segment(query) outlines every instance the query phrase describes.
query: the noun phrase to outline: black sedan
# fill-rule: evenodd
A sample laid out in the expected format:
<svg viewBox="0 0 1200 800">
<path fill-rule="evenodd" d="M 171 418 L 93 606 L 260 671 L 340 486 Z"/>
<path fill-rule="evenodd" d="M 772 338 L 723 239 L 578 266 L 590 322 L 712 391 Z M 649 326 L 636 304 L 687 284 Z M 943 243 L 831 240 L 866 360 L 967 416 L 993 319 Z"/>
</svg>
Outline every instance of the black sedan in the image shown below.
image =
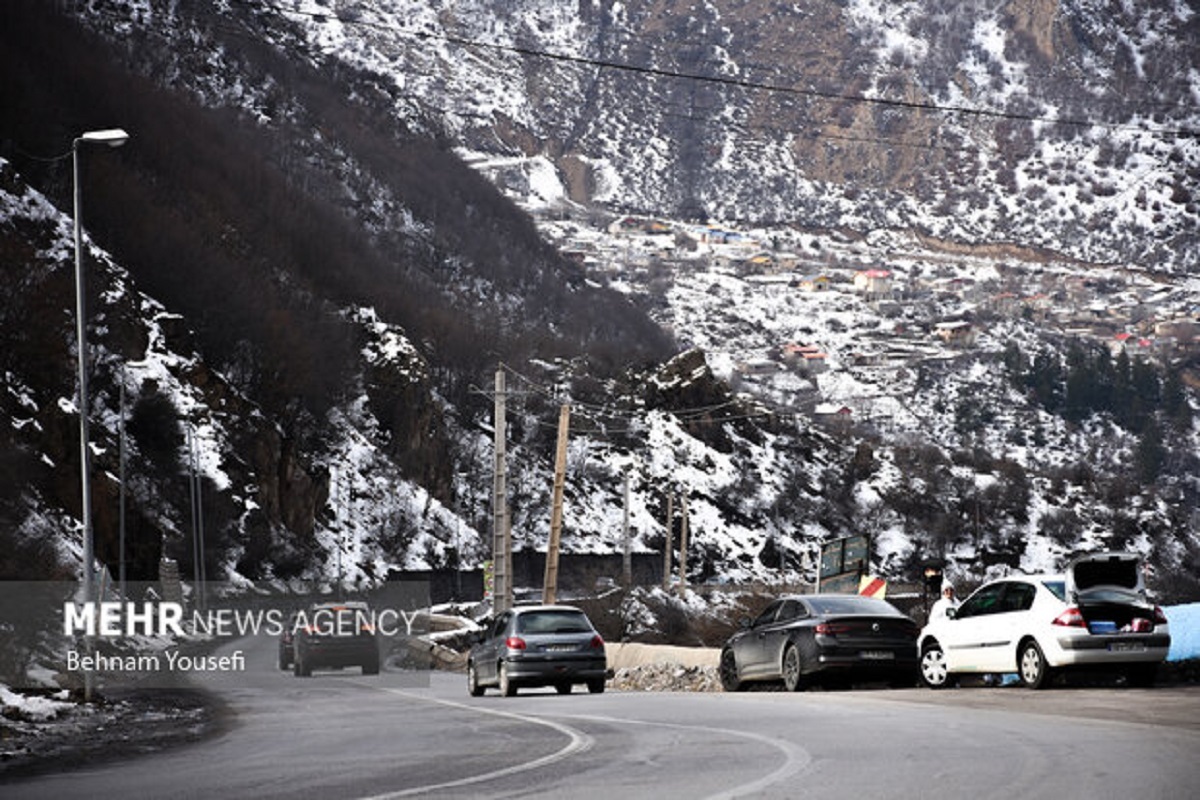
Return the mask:
<svg viewBox="0 0 1200 800">
<path fill-rule="evenodd" d="M 886 601 L 855 595 L 784 596 L 770 603 L 755 620 L 743 622 L 743 629 L 732 636 L 722 649 L 719 672 L 723 689 L 735 692 L 751 681 L 782 681 L 788 691 L 799 691 L 814 683 L 847 683 L 855 679 L 869 681 L 883 680 L 894 686 L 914 686 L 916 677 L 918 625 Z"/>
</svg>

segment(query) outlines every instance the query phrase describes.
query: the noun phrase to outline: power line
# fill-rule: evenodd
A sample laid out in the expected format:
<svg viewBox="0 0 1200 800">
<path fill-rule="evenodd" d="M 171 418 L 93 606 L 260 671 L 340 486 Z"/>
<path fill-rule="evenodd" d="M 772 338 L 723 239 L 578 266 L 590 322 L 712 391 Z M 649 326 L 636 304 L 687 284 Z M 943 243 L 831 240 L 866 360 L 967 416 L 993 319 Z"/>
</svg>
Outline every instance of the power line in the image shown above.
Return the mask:
<svg viewBox="0 0 1200 800">
<path fill-rule="evenodd" d="M 1191 138 L 1200 136 L 1200 129 L 1182 127 L 1172 128 L 1064 117 L 1058 117 L 960 105 L 873 97 L 815 88 L 806 88 L 730 76 L 709 75 L 551 51 L 521 45 L 486 41 L 443 32 L 409 31 L 397 25 L 369 20 L 338 18 L 342 25 L 367 27 L 425 41 L 436 40 L 468 48 L 479 48 L 573 65 L 658 78 L 685 80 L 722 86 L 830 101 L 850 102 L 904 110 L 970 116 L 989 119 L 1058 125 L 1080 128 L 1096 127 L 1111 131 L 1125 131 Z M 288 9 L 273 3 L 255 3 L 251 0 L 237 0 L 240 4 L 273 10 L 283 15 L 301 16 L 322 21 L 331 15 L 320 12 Z"/>
</svg>

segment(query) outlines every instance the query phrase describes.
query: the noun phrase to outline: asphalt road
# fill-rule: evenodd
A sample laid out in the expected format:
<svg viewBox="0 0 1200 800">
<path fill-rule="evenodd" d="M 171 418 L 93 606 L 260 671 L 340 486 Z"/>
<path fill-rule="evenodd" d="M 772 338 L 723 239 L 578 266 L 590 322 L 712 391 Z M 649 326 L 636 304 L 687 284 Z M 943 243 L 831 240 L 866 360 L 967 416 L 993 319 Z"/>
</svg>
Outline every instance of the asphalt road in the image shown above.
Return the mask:
<svg viewBox="0 0 1200 800">
<path fill-rule="evenodd" d="M 1200 781 L 1200 688 L 1027 690 L 1016 688 L 873 690 L 801 693 L 677 694 L 610 692 L 600 695 L 531 690 L 512 698 L 467 696 L 463 677 L 442 673 L 423 676 L 392 672 L 366 677 L 354 669 L 301 679 L 275 669 L 273 641 L 258 638 L 222 648 L 244 651 L 248 670 L 207 682 L 237 716 L 223 736 L 167 752 L 0 785 L 4 798 L 398 798 L 405 797 L 636 798 L 719 797 L 812 798 L 909 797 L 1034 798 L 1191 797 Z"/>
</svg>

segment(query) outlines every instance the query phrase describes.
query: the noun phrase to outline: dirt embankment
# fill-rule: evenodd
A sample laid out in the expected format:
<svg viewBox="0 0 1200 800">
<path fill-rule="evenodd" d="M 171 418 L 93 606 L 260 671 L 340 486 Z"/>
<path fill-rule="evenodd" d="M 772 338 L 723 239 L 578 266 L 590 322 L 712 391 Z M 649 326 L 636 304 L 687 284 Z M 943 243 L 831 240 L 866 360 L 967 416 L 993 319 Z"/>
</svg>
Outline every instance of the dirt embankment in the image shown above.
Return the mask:
<svg viewBox="0 0 1200 800">
<path fill-rule="evenodd" d="M 720 650 L 716 648 L 695 648 L 635 643 L 609 643 L 607 647 L 608 666 L 614 672 L 610 684 L 614 689 L 640 691 L 720 691 L 717 668 Z"/>
</svg>

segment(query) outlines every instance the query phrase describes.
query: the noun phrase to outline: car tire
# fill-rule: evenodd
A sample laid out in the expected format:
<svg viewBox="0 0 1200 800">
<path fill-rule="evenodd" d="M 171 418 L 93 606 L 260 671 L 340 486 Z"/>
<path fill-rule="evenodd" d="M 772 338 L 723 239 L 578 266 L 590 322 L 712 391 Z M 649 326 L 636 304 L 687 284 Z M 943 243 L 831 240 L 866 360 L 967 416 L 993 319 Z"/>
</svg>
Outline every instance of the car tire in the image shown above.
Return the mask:
<svg viewBox="0 0 1200 800">
<path fill-rule="evenodd" d="M 1035 690 L 1045 688 L 1050 682 L 1052 672 L 1041 649 L 1034 640 L 1028 640 L 1020 646 L 1018 658 L 1018 674 L 1023 684 L 1027 687 Z"/>
<path fill-rule="evenodd" d="M 606 685 L 605 679 L 602 678 L 598 679 L 592 679 L 587 681 L 587 687 L 590 694 L 599 694 L 604 692 Z"/>
<path fill-rule="evenodd" d="M 781 669 L 784 687 L 787 691 L 792 692 L 802 691 L 805 687 L 803 672 L 803 662 L 798 648 L 794 645 L 787 645 L 783 656 Z"/>
<path fill-rule="evenodd" d="M 569 683 L 559 683 L 554 686 L 557 693 L 561 695 L 567 695 L 571 693 L 572 689 L 572 685 Z"/>
<path fill-rule="evenodd" d="M 380 664 L 377 658 L 362 665 L 362 675 L 377 675 L 380 671 Z"/>
<path fill-rule="evenodd" d="M 517 693 L 517 686 L 509 679 L 507 664 L 501 663 L 498 670 L 498 687 L 501 695 L 505 697 L 514 697 Z"/>
<path fill-rule="evenodd" d="M 476 668 L 474 663 L 469 663 L 467 669 L 467 686 L 469 694 L 473 697 L 477 697 L 482 696 L 485 692 L 485 688 L 479 682 Z"/>
<path fill-rule="evenodd" d="M 719 663 L 719 679 L 723 690 L 728 692 L 742 691 L 743 685 L 739 678 L 735 654 L 732 649 L 727 649 L 722 652 Z"/>
<path fill-rule="evenodd" d="M 930 689 L 942 689 L 949 685 L 950 675 L 943 650 L 938 643 L 932 642 L 925 647 L 922 653 L 920 663 L 920 677 L 923 684 Z"/>
</svg>

